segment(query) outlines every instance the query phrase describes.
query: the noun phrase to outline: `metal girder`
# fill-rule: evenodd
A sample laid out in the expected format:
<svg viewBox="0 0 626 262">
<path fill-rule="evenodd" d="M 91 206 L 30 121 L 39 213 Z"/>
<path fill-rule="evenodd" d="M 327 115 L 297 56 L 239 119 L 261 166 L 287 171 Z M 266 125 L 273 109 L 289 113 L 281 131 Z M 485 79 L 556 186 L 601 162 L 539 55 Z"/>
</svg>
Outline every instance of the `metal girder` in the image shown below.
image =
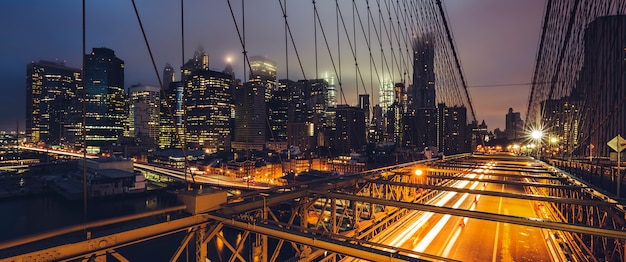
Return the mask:
<svg viewBox="0 0 626 262">
<path fill-rule="evenodd" d="M 392 206 L 414 210 L 418 210 L 464 217 L 521 225 L 542 228 L 596 235 L 613 238 L 626 239 L 626 232 L 619 230 L 613 230 L 595 227 L 580 225 L 573 225 L 565 223 L 547 220 L 489 213 L 478 211 L 474 211 L 429 205 L 371 198 L 340 193 L 336 193 L 316 191 L 309 191 L 312 193 L 322 195 L 329 197 L 340 198 L 383 205 Z"/>
<path fill-rule="evenodd" d="M 502 177 L 523 178 L 540 179 L 553 180 L 566 181 L 569 179 L 566 177 L 550 176 L 534 175 L 520 174 L 520 172 L 514 172 L 512 171 L 507 173 L 503 172 L 494 172 L 491 168 L 488 173 L 484 173 L 464 171 L 452 170 L 448 169 L 426 168 L 421 169 L 425 171 L 440 173 L 452 173 L 461 175 L 464 174 L 483 174 L 493 176 Z M 398 172 L 397 174 L 408 176 L 414 176 L 414 173 L 410 172 Z M 542 173 L 548 173 L 547 171 Z"/>
<path fill-rule="evenodd" d="M 517 174 L 521 172 L 538 174 L 545 173 L 551 173 L 551 171 L 543 168 L 539 169 L 535 169 L 523 168 L 525 167 L 519 166 L 504 167 L 498 166 L 500 167 L 493 167 L 489 168 L 490 171 L 495 172 L 514 174 Z M 426 166 L 434 170 L 444 172 L 469 172 L 467 171 L 462 171 L 451 169 L 454 168 L 458 168 L 466 170 L 481 169 L 486 169 L 475 165 L 463 164 L 452 165 L 454 164 L 441 164 L 437 165 L 431 166 Z"/>
<path fill-rule="evenodd" d="M 491 170 L 504 172 L 505 171 L 519 172 L 536 173 L 548 173 L 551 171 L 543 167 L 534 168 L 530 168 L 525 164 L 521 164 L 519 165 L 511 165 L 511 167 L 503 167 L 501 166 L 492 168 Z M 450 168 L 460 168 L 475 169 L 481 167 L 477 167 L 477 163 L 444 163 L 438 163 L 432 166 L 436 169 L 450 170 Z M 500 165 L 500 163 L 497 164 Z"/>
<path fill-rule="evenodd" d="M 543 187 L 561 189 L 583 189 L 588 187 L 583 186 L 573 185 L 562 185 L 546 184 L 535 182 L 525 182 L 506 180 L 487 179 L 475 178 L 471 178 L 460 176 L 433 176 L 429 175 L 428 178 L 442 179 L 461 180 L 471 181 L 482 182 L 497 184 L 504 184 L 524 186 L 535 187 Z"/>
<path fill-rule="evenodd" d="M 170 221 L 113 234 L 101 237 L 75 243 L 67 244 L 7 258 L 2 261 L 50 261 L 67 260 L 80 257 L 86 255 L 100 252 L 125 246 L 136 243 L 179 232 L 198 225 L 205 223 L 210 219 L 205 215 L 196 215 Z"/>
<path fill-rule="evenodd" d="M 263 208 L 263 201 L 262 197 L 261 199 L 254 201 L 237 203 L 233 204 L 224 205 L 218 212 L 221 214 L 229 216 L 244 213 L 252 210 L 259 209 Z M 268 206 L 285 202 L 298 198 L 306 196 L 306 190 L 299 190 L 277 195 L 269 196 L 265 198 L 265 204 Z"/>
<path fill-rule="evenodd" d="M 190 228 L 179 246 L 170 260 L 170 262 L 174 262 L 177 261 L 180 255 L 185 248 L 189 242 L 195 235 L 195 233 L 197 229 L 191 228 Z"/>
<path fill-rule="evenodd" d="M 0 243 L 0 250 L 9 248 L 29 243 L 66 234 L 70 233 L 113 224 L 162 214 L 186 209 L 186 205 L 182 205 L 143 213 L 108 219 L 81 224 L 67 227 L 46 232 L 39 234 L 28 236 L 5 242 Z"/>
<path fill-rule="evenodd" d="M 614 204 L 602 201 L 592 200 L 577 199 L 535 195 L 527 194 L 506 193 L 506 192 L 489 191 L 461 188 L 442 186 L 422 184 L 411 184 L 382 180 L 368 180 L 372 183 L 383 184 L 416 188 L 430 189 L 434 190 L 451 191 L 465 193 L 512 198 L 530 200 L 559 203 L 593 206 L 613 206 Z"/>
<path fill-rule="evenodd" d="M 213 215 L 209 215 L 210 219 L 218 221 L 228 226 L 251 232 L 268 235 L 276 238 L 298 243 L 334 252 L 348 255 L 354 257 L 371 261 L 425 261 L 416 258 L 403 255 L 378 249 L 357 245 L 351 243 L 320 237 L 320 238 L 302 233 L 296 232 L 288 232 L 285 230 L 278 230 L 262 224 L 253 224 L 249 223 Z"/>
<path fill-rule="evenodd" d="M 114 257 L 116 259 L 120 262 L 130 262 L 129 260 L 124 257 L 119 253 L 115 250 L 111 249 L 112 250 L 108 250 L 107 253 Z"/>
</svg>

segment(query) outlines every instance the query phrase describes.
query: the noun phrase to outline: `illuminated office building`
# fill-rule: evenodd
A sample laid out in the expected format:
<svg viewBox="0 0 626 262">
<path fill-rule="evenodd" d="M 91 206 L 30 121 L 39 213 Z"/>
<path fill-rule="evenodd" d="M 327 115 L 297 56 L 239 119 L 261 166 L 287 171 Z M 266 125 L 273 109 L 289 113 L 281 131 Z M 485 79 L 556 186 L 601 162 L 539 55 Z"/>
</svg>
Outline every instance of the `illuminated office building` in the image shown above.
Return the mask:
<svg viewBox="0 0 626 262">
<path fill-rule="evenodd" d="M 437 108 L 438 111 L 437 116 L 437 126 L 438 130 L 437 145 L 439 151 L 444 153 L 444 155 L 451 155 L 471 152 L 471 133 L 468 128 L 467 119 L 467 109 L 463 106 L 458 106 L 448 107 L 444 104 L 440 103 Z"/>
<path fill-rule="evenodd" d="M 124 127 L 124 123 L 127 117 L 126 101 L 124 89 L 124 61 L 116 57 L 114 51 L 110 49 L 102 47 L 103 48 L 93 48 L 91 53 L 85 55 L 85 79 L 86 101 L 86 137 L 87 151 L 91 153 L 96 153 L 117 143 L 119 137 L 123 135 Z"/>
<path fill-rule="evenodd" d="M 232 148 L 236 150 L 257 150 L 262 151 L 265 145 L 267 124 L 266 117 L 266 106 L 265 101 L 266 87 L 258 82 L 248 82 L 235 87 L 235 118 L 234 139 L 232 143 Z"/>
<path fill-rule="evenodd" d="M 190 76 L 194 71 L 199 70 L 209 70 L 209 58 L 208 54 L 206 54 L 202 48 L 200 48 L 194 52 L 194 56 L 185 63 L 181 68 L 181 81 L 184 83 L 190 80 Z"/>
<path fill-rule="evenodd" d="M 198 69 L 190 72 L 185 83 L 184 91 L 185 95 L 185 111 L 186 117 L 185 122 L 186 138 L 187 146 L 192 149 L 202 150 L 209 154 L 225 150 L 229 150 L 231 146 L 231 133 L 232 129 L 231 116 L 234 107 L 232 99 L 232 88 L 234 80 L 232 79 L 231 75 L 206 69 Z"/>
<path fill-rule="evenodd" d="M 356 152 L 361 150 L 366 143 L 366 136 L 365 132 L 366 128 L 365 121 L 365 110 L 358 107 L 353 107 L 346 105 L 337 105 L 335 117 L 335 126 L 336 130 L 334 133 L 335 138 L 333 144 L 336 153 L 343 154 L 348 154 L 351 152 Z"/>
<path fill-rule="evenodd" d="M 79 110 L 82 111 L 82 107 L 77 101 L 77 93 L 81 85 L 80 70 L 68 67 L 61 63 L 45 61 L 33 62 L 27 65 L 26 104 L 26 132 L 29 136 L 30 141 L 35 142 L 42 142 L 48 145 L 58 145 L 65 142 L 64 126 L 70 123 L 70 117 Z"/>
<path fill-rule="evenodd" d="M 264 57 L 258 56 L 252 56 L 250 59 L 250 67 L 249 82 L 252 82 L 254 86 L 261 85 L 265 87 L 265 101 L 268 102 L 273 92 L 276 88 L 277 84 L 277 80 L 276 76 L 277 70 L 276 64 L 272 61 Z"/>
<path fill-rule="evenodd" d="M 275 63 L 264 57 L 254 56 L 250 58 L 250 64 L 249 81 L 241 85 L 235 87 L 235 96 L 233 100 L 235 104 L 234 135 L 234 139 L 232 143 L 232 148 L 238 150 L 264 150 L 267 137 L 267 133 L 271 132 L 271 125 L 268 125 L 268 120 L 270 116 L 270 109 L 265 103 L 269 103 L 277 88 L 276 69 Z"/>
<path fill-rule="evenodd" d="M 268 115 L 268 119 L 270 123 L 270 132 L 267 133 L 267 141 L 282 142 L 287 142 L 287 134 L 288 114 L 290 97 L 289 94 L 289 89 L 294 81 L 284 79 L 279 81 L 278 86 L 274 91 L 267 105 L 269 114 Z"/>
<path fill-rule="evenodd" d="M 404 118 L 404 145 L 415 147 L 419 150 L 435 146 L 439 144 L 437 129 L 437 114 L 435 84 L 434 61 L 435 51 L 432 37 L 429 34 L 417 36 L 413 39 L 413 76 L 412 83 L 407 90 L 406 98 L 406 112 Z"/>
<path fill-rule="evenodd" d="M 170 148 L 182 148 L 182 143 L 184 135 L 184 116 L 185 112 L 183 107 L 184 93 L 183 83 L 179 81 L 173 81 L 163 91 L 164 97 L 162 97 L 160 104 L 160 125 L 159 148 L 163 149 Z"/>
<path fill-rule="evenodd" d="M 163 70 L 163 74 L 162 87 L 164 89 L 168 88 L 170 84 L 171 83 L 175 81 L 175 75 L 174 68 L 168 63 L 166 63 L 166 65 Z"/>
<path fill-rule="evenodd" d="M 138 138 L 142 145 L 151 148 L 156 148 L 158 144 L 160 119 L 160 88 L 153 86 L 143 86 L 137 85 L 129 88 L 129 96 L 130 100 L 129 111 L 129 121 L 130 133 L 133 137 Z"/>
<path fill-rule="evenodd" d="M 324 75 L 324 79 L 328 84 L 327 91 L 328 89 L 327 96 L 327 106 L 330 107 L 335 107 L 337 104 L 337 91 L 335 85 L 335 77 L 327 72 Z"/>
</svg>

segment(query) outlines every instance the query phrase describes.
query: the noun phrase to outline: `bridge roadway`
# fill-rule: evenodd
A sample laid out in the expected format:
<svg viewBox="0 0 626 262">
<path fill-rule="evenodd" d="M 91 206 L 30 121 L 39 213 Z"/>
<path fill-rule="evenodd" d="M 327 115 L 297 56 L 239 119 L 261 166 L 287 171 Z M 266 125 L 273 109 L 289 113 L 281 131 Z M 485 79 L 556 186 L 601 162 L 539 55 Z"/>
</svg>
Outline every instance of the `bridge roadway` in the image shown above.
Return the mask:
<svg viewBox="0 0 626 262">
<path fill-rule="evenodd" d="M 428 161 L 405 164 L 366 172 L 352 176 L 333 177 L 293 186 L 248 192 L 183 218 L 87 240 L 55 246 L 7 257 L 0 257 L 1 261 L 42 261 L 93 258 L 103 261 L 109 256 L 124 262 L 123 247 L 176 232 L 188 232 L 170 261 L 177 261 L 185 247 L 195 238 L 197 262 L 207 257 L 207 243 L 218 240 L 223 241 L 231 252 L 231 259 L 246 261 L 242 253 L 242 241 L 231 243 L 219 233 L 226 226 L 243 231 L 243 241 L 249 237 L 257 248 L 252 250 L 250 256 L 256 261 L 275 261 L 284 243 L 292 243 L 298 258 L 304 261 L 317 260 L 324 261 L 343 260 L 394 261 L 421 260 L 506 261 L 519 260 L 566 261 L 571 260 L 592 261 L 596 258 L 612 261 L 625 261 L 623 245 L 625 239 L 623 206 L 606 195 L 598 197 L 599 193 L 570 178 L 561 179 L 565 174 L 532 159 L 489 156 L 463 156 L 442 161 Z M 68 233 L 76 228 L 0 243 L 0 251 L 39 242 Z M 76 227 L 94 231 L 101 226 L 134 219 L 121 218 L 114 221 Z M 292 206 L 289 219 L 278 219 L 280 204 Z M 280 240 L 274 251 L 268 250 L 267 237 Z M 598 224 L 593 214 L 586 214 L 584 210 L 590 210 L 609 223 Z M 425 171 L 420 176 L 413 172 L 417 169 Z"/>
<path fill-rule="evenodd" d="M 426 253 L 463 261 L 528 261 L 532 260 L 543 261 L 560 260 L 561 258 L 555 249 L 552 239 L 547 231 L 534 227 L 510 224 L 430 212 L 412 211 L 393 227 L 371 240 L 419 252 Z M 522 199 L 510 199 L 503 196 L 485 196 L 480 194 L 458 193 L 452 191 L 442 194 L 428 202 L 433 205 L 514 216 L 539 218 L 542 211 L 534 208 L 533 201 Z M 462 181 L 457 181 L 452 186 L 456 188 L 512 193 L 524 193 L 523 187 L 512 185 Z M 353 259 L 345 259 L 341 261 L 353 261 Z M 470 177 L 477 177 L 475 174 Z"/>
</svg>

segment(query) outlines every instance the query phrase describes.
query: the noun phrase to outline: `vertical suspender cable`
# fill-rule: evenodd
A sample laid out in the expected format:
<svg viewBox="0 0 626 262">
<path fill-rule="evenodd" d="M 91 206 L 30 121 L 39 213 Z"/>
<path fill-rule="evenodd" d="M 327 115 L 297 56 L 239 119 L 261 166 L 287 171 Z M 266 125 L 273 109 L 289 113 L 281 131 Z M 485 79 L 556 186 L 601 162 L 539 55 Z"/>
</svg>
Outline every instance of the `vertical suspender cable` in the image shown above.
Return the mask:
<svg viewBox="0 0 626 262">
<path fill-rule="evenodd" d="M 317 26 L 316 5 L 315 0 L 313 0 L 313 13 L 314 33 L 314 41 L 315 65 L 315 71 L 316 79 L 319 79 L 318 55 L 317 38 Z"/>
<path fill-rule="evenodd" d="M 355 55 L 355 77 L 357 101 L 359 101 L 359 79 L 358 74 L 359 76 L 359 71 L 358 64 L 356 59 L 357 55 L 356 32 L 355 13 L 356 5 L 354 1 L 353 0 L 352 9 L 352 22 L 353 36 L 354 48 L 353 52 Z M 366 91 L 363 92 L 367 93 L 367 91 L 365 90 L 365 86 L 363 86 L 364 90 Z M 366 139 L 367 141 L 367 136 Z"/>
<path fill-rule="evenodd" d="M 343 100 L 342 104 L 346 104 L 347 103 L 345 97 L 343 94 L 342 78 L 341 59 L 340 37 L 339 28 L 339 9 L 338 0 L 335 0 L 336 10 L 336 24 L 337 44 L 337 48 L 338 56 L 337 54 L 338 60 L 338 82 L 340 90 L 342 94 Z"/>
<path fill-rule="evenodd" d="M 188 160 L 186 152 L 187 142 L 186 123 L 187 125 L 186 102 L 185 95 L 187 92 L 185 84 L 187 83 L 181 82 L 183 89 L 183 97 L 182 101 L 183 105 L 181 106 L 185 111 L 181 120 L 182 132 L 179 132 L 178 126 L 174 120 L 173 122 L 176 127 L 175 132 L 178 137 L 182 136 L 181 143 L 181 148 L 184 158 L 184 178 L 189 190 L 190 185 L 187 179 Z M 184 20 L 184 0 L 181 0 L 181 67 L 183 67 L 185 63 L 185 51 Z M 183 80 L 181 75 L 181 81 Z"/>
<path fill-rule="evenodd" d="M 81 80 L 83 89 L 82 114 L 82 129 L 83 151 L 83 222 L 86 223 L 87 221 L 87 194 L 86 161 L 87 146 L 86 137 L 86 97 L 87 99 L 86 91 L 85 69 L 86 63 L 85 59 L 86 49 L 86 15 L 85 0 L 82 0 L 82 73 Z"/>
<path fill-rule="evenodd" d="M 476 122 L 476 116 L 470 99 L 469 94 L 465 80 L 462 72 L 461 67 L 457 54 L 452 37 L 450 30 L 448 26 L 441 0 L 437 0 L 437 3 L 442 21 L 448 41 L 451 47 L 452 55 L 460 77 L 461 83 L 465 93 L 472 116 L 472 120 Z"/>
<path fill-rule="evenodd" d="M 286 79 L 289 79 L 289 68 L 288 49 L 288 30 L 287 13 L 287 9 L 286 5 L 287 1 L 285 0 L 284 0 L 283 7 L 284 5 L 283 16 L 285 24 L 284 28 L 285 40 L 285 65 L 286 75 Z M 278 88 L 278 83 L 276 83 L 276 84 Z"/>
<path fill-rule="evenodd" d="M 367 39 L 369 56 L 369 64 L 370 84 L 370 94 L 372 94 L 372 102 L 374 98 L 373 95 L 374 95 L 373 88 L 373 76 L 372 71 L 373 63 L 373 59 L 371 51 L 371 45 L 368 43 L 371 43 L 371 30 L 370 26 L 371 20 L 370 22 L 370 17 L 369 14 L 367 18 L 369 20 L 367 21 L 368 27 L 367 25 L 368 32 Z M 366 7 L 369 13 L 370 6 L 369 5 L 369 0 L 366 0 Z"/>
</svg>

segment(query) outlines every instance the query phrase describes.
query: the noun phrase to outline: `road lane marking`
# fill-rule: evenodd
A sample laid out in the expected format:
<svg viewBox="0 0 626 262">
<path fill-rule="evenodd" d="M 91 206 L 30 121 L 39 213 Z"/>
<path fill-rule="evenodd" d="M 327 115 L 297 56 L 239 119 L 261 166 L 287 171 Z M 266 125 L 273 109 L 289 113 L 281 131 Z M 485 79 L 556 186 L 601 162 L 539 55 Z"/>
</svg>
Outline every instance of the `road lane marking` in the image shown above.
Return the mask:
<svg viewBox="0 0 626 262">
<path fill-rule="evenodd" d="M 498 261 L 497 256 L 496 258 L 497 253 L 498 243 L 499 232 L 500 222 L 496 222 L 496 229 L 494 242 L 494 246 L 492 256 L 492 262 L 494 262 Z M 498 214 L 501 214 L 502 202 L 503 197 L 500 197 L 500 199 L 498 209 Z M 502 187 L 501 192 L 504 192 L 504 184 L 502 184 Z"/>
</svg>

